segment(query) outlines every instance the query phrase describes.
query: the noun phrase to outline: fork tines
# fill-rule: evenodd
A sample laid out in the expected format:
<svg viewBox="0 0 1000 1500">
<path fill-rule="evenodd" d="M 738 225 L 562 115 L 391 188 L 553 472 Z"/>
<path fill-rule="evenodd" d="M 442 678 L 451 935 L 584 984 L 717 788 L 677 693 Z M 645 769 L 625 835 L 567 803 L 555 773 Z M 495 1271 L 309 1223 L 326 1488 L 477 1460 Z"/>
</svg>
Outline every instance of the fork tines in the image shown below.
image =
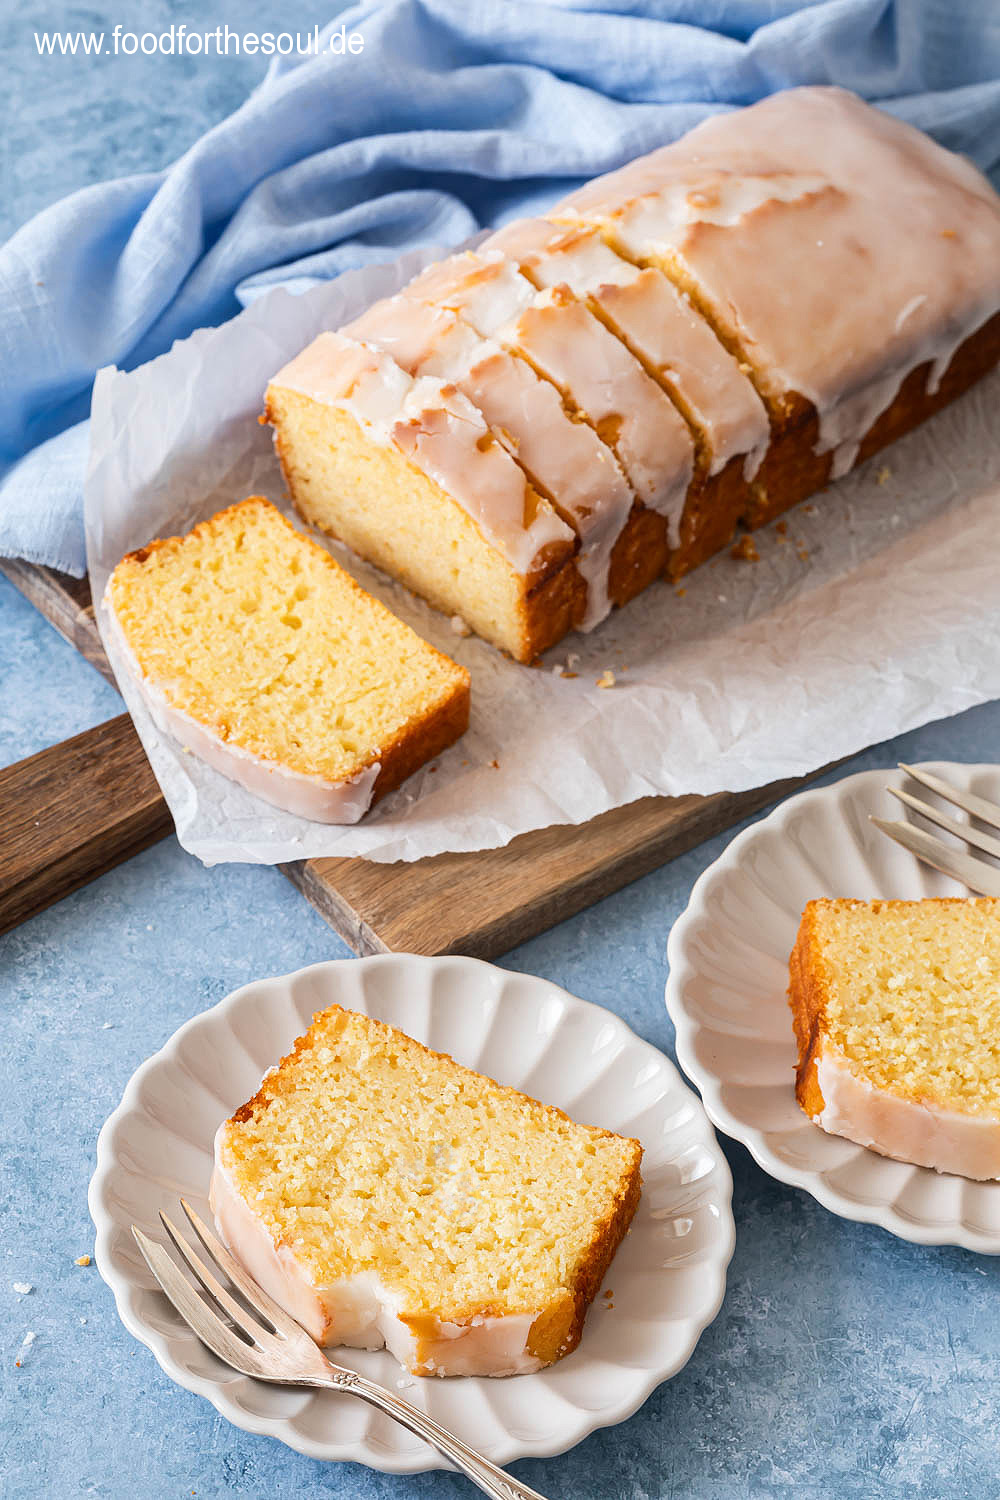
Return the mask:
<svg viewBox="0 0 1000 1500">
<path fill-rule="evenodd" d="M 183 1210 L 208 1256 L 208 1264 L 161 1210 L 159 1217 L 173 1244 L 207 1295 L 202 1296 L 168 1251 L 133 1225 L 131 1231 L 153 1275 L 184 1320 L 220 1358 L 245 1373 L 268 1379 L 268 1362 L 282 1354 L 290 1342 L 307 1338 L 302 1329 L 254 1282 L 189 1204 L 181 1199 Z M 240 1301 L 221 1282 L 215 1271 L 220 1270 L 238 1294 Z"/>
<path fill-rule="evenodd" d="M 873 816 L 870 820 L 883 832 L 913 853 L 919 859 L 983 895 L 1000 898 L 1000 871 L 990 864 L 940 839 L 909 822 L 889 822 Z M 889 791 L 907 807 L 923 818 L 987 855 L 1000 859 L 1000 839 L 967 823 L 962 823 L 903 789 L 888 787 Z M 921 785 L 966 812 L 972 817 L 1000 832 L 1000 806 L 978 795 L 952 786 L 934 773 L 901 763 L 899 768 Z"/>
</svg>

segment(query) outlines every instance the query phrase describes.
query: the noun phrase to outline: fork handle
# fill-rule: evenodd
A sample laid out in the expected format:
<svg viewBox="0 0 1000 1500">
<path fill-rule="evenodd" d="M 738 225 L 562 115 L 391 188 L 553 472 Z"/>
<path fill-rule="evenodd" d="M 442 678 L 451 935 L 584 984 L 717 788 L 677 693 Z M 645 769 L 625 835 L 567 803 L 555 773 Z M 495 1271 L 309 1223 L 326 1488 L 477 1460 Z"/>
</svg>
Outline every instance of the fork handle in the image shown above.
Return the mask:
<svg viewBox="0 0 1000 1500">
<path fill-rule="evenodd" d="M 392 1418 L 437 1449 L 486 1494 L 496 1500 L 546 1500 L 537 1491 L 520 1483 L 424 1413 L 393 1392 L 353 1372 L 332 1371 L 327 1378 L 308 1382 L 339 1390 L 349 1390 Z"/>
</svg>

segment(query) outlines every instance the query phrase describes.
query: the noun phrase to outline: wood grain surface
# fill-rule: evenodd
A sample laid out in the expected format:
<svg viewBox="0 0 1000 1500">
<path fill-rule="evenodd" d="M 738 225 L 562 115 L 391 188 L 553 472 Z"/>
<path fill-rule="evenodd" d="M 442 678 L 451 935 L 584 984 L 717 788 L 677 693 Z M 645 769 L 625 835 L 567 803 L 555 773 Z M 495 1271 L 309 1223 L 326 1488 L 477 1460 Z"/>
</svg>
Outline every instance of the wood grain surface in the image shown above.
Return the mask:
<svg viewBox="0 0 1000 1500">
<path fill-rule="evenodd" d="M 5 931 L 168 834 L 173 829 L 170 814 L 128 714 L 123 715 L 42 751 L 0 771 L 0 932 Z"/>
<path fill-rule="evenodd" d="M 500 850 L 445 854 L 409 864 L 378 864 L 360 859 L 318 859 L 283 867 L 285 873 L 356 952 L 406 951 L 424 954 L 456 953 L 486 958 L 501 954 L 652 870 L 780 796 L 805 784 L 805 780 L 791 780 L 736 795 L 727 793 L 709 797 L 649 798 L 612 810 L 580 826 L 555 826 L 524 834 Z"/>
<path fill-rule="evenodd" d="M 611 811 L 579 827 L 556 826 L 524 834 L 504 849 L 444 855 L 409 863 L 380 864 L 360 859 L 314 859 L 280 867 L 355 952 L 405 951 L 430 955 L 454 952 L 492 958 L 550 927 L 813 778 L 803 778 L 736 794 L 724 793 L 710 797 L 648 798 Z M 0 931 L 23 919 L 171 831 L 169 814 L 127 714 L 0 773 Z M 88 582 L 18 560 L 2 559 L 0 570 L 95 667 L 113 681 L 97 630 Z"/>
</svg>

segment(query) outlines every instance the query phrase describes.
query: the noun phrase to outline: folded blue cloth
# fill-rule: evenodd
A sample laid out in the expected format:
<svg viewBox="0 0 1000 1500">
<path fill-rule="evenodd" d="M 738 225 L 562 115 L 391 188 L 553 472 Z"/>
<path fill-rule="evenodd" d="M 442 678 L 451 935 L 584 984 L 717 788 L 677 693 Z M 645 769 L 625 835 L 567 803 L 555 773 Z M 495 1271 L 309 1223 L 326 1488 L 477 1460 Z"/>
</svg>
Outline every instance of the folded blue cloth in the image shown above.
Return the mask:
<svg viewBox="0 0 1000 1500">
<path fill-rule="evenodd" d="M 676 137 L 710 113 L 801 83 L 841 83 L 911 121 L 990 171 L 1000 167 L 1000 29 L 994 0 L 622 0 L 375 0 L 342 13 L 331 26 L 363 35 L 363 53 L 282 59 L 238 112 L 205 135 L 171 169 L 86 188 L 34 218 L 0 250 L 0 554 L 23 556 L 77 574 L 84 572 L 82 497 L 90 391 L 95 370 L 109 363 L 132 369 L 201 325 L 220 323 L 261 292 L 280 283 L 297 290 L 420 243 L 452 244 L 476 230 L 553 201 L 575 183 Z"/>
</svg>

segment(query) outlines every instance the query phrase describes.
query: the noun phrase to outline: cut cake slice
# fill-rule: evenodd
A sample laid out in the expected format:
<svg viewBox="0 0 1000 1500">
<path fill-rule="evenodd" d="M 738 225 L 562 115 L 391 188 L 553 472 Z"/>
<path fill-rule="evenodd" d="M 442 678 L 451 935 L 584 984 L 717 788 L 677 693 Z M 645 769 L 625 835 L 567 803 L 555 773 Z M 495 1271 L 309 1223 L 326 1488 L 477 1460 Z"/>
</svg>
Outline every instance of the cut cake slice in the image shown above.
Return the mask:
<svg viewBox="0 0 1000 1500">
<path fill-rule="evenodd" d="M 425 642 L 360 587 L 319 544 L 296 531 L 268 501 L 253 496 L 202 523 L 186 536 L 155 541 L 122 559 L 109 580 L 105 600 L 113 652 L 134 679 L 158 726 L 209 764 L 272 804 L 301 816 L 329 823 L 354 823 L 379 799 L 464 733 L 469 717 L 469 674 Z"/>
<path fill-rule="evenodd" d="M 220 1233 L 251 1274 L 319 1343 L 388 1349 L 414 1375 L 506 1375 L 534 1371 L 571 1351 L 579 1341 L 586 1311 L 634 1214 L 640 1191 L 640 1143 L 573 1122 L 565 1114 L 460 1066 L 378 1020 L 335 1006 L 316 1015 L 309 1030 L 217 1134 L 210 1200 Z"/>
<path fill-rule="evenodd" d="M 634 508 L 622 545 L 633 554 L 642 578 L 634 593 L 662 572 L 679 532 L 680 520 L 694 467 L 694 445 L 689 428 L 672 402 L 626 347 L 563 286 L 538 291 L 510 258 L 496 252 L 486 255 L 466 251 L 427 268 L 404 288 L 401 295 L 453 311 L 485 338 L 492 338 L 554 384 L 571 410 L 588 422 L 617 457 L 643 510 Z"/>
<path fill-rule="evenodd" d="M 411 376 L 430 375 L 455 384 L 476 406 L 525 471 L 533 487 L 549 499 L 559 514 L 581 539 L 574 563 L 587 587 L 587 603 L 580 627 L 589 630 L 607 615 L 613 603 L 624 603 L 630 573 L 622 577 L 620 540 L 636 501 L 614 454 L 588 424 L 570 415 L 556 386 L 538 375 L 531 365 L 477 333 L 451 310 L 412 298 L 397 296 L 380 300 L 340 333 L 386 351 Z"/>
<path fill-rule="evenodd" d="M 265 405 L 290 494 L 304 518 L 340 539 L 450 615 L 459 615 L 481 636 L 526 663 L 575 626 L 586 608 L 585 587 L 572 561 L 580 542 L 548 501 L 536 491 L 475 406 L 454 386 L 428 376 L 414 381 L 386 352 L 327 331 L 280 371 L 269 383 Z"/>
<path fill-rule="evenodd" d="M 897 1159 L 977 1179 L 1000 1179 L 1000 901 L 986 898 L 911 901 L 814 900 L 806 906 L 791 959 L 789 998 L 799 1050 L 795 1094 L 804 1112 L 823 1129 Z"/>
<path fill-rule="evenodd" d="M 917 130 L 838 88 L 810 87 L 785 91 L 741 111 L 711 117 L 681 139 L 583 187 L 549 212 L 556 223 L 597 228 L 617 252 L 641 266 L 658 266 L 688 295 L 751 373 L 771 415 L 775 441 L 758 477 L 750 522 L 762 523 L 921 421 L 983 374 L 1000 356 L 1000 199 L 976 169 Z"/>
<path fill-rule="evenodd" d="M 771 442 L 768 414 L 751 380 L 683 291 L 657 268 L 642 268 L 618 255 L 595 230 L 558 225 L 543 219 L 516 220 L 482 243 L 481 254 L 496 250 L 510 257 L 539 290 L 564 285 L 619 338 L 672 399 L 692 429 L 696 452 L 695 473 L 686 498 L 679 534 L 667 568 L 671 577 L 679 577 L 725 546 L 752 501 L 749 482 L 756 474 Z"/>
</svg>

